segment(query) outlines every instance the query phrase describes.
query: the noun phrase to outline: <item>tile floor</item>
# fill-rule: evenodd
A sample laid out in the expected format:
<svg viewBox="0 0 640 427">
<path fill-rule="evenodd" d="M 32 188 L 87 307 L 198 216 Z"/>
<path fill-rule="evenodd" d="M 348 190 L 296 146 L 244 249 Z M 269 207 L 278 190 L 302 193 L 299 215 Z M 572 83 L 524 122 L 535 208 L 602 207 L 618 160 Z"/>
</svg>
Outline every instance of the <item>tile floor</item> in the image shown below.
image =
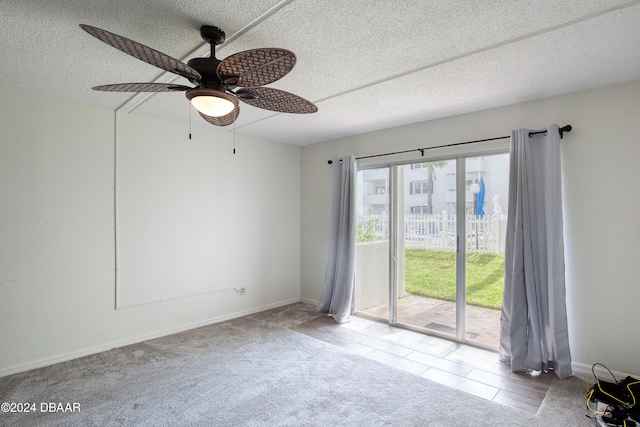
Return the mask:
<svg viewBox="0 0 640 427">
<path fill-rule="evenodd" d="M 408 294 L 397 301 L 397 322 L 411 327 L 434 330 L 424 332 L 447 336 L 447 330 L 451 330 L 450 338 L 455 340 L 456 310 L 456 303 L 452 302 L 418 296 Z M 469 343 L 477 346 L 481 346 L 490 349 L 497 349 L 499 342 L 500 318 L 501 310 L 472 306 L 468 305 L 466 309 L 467 337 Z M 389 304 L 383 304 L 369 308 L 359 310 L 363 313 L 382 319 L 388 319 Z"/>
<path fill-rule="evenodd" d="M 291 328 L 296 331 L 364 356 L 477 396 L 533 415 L 537 413 L 551 383 L 555 377 L 554 373 L 535 375 L 520 373 L 512 373 L 509 366 L 500 362 L 495 352 L 467 345 L 463 345 L 441 338 L 427 335 L 355 316 L 349 323 L 338 325 L 331 317 L 321 317 Z"/>
</svg>

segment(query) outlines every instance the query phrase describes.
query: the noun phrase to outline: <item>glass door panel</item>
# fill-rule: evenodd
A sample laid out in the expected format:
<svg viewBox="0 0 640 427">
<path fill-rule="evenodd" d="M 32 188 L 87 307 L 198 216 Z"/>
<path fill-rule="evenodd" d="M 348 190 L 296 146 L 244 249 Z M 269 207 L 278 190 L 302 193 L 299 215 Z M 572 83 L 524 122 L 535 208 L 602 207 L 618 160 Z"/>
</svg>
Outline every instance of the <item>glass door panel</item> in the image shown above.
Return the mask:
<svg viewBox="0 0 640 427">
<path fill-rule="evenodd" d="M 508 186 L 509 154 L 466 158 L 465 197 L 466 237 L 465 263 L 466 341 L 497 349 L 499 341 L 500 318 L 504 281 L 504 257 Z"/>
<path fill-rule="evenodd" d="M 457 234 L 456 217 L 456 160 L 444 160 L 404 165 L 399 168 L 397 187 L 398 220 L 401 225 L 397 232 L 398 271 L 396 319 L 397 323 L 456 338 L 456 238 Z"/>
<path fill-rule="evenodd" d="M 356 278 L 355 293 L 356 311 L 389 321 L 389 297 L 390 293 L 389 278 L 389 168 L 359 170 L 357 174 L 356 241 Z"/>
</svg>

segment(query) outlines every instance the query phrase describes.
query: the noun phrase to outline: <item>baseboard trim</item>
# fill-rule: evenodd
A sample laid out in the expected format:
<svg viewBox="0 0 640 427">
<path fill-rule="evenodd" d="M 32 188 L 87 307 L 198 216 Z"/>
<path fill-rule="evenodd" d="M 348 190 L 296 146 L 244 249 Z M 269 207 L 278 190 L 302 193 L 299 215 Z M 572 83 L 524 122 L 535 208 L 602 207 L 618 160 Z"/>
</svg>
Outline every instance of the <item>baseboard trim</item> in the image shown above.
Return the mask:
<svg viewBox="0 0 640 427">
<path fill-rule="evenodd" d="M 311 305 L 317 305 L 318 303 L 318 301 L 307 298 L 300 297 L 302 298 L 298 299 L 300 300 L 300 302 Z"/>
<path fill-rule="evenodd" d="M 292 298 L 290 299 L 264 305 L 246 310 L 236 312 L 211 318 L 177 327 L 114 342 L 60 355 L 42 359 L 27 363 L 6 368 L 0 369 L 0 378 L 11 375 L 68 361 L 137 343 L 178 333 L 197 328 L 261 312 L 280 307 L 296 303 L 301 302 L 301 298 Z"/>
<path fill-rule="evenodd" d="M 597 367 L 596 372 L 600 380 L 611 382 L 615 381 L 615 380 L 619 381 L 629 376 L 636 378 L 639 376 L 612 370 L 611 372 L 616 378 L 611 377 L 611 376 L 607 370 L 601 367 Z M 586 381 L 587 374 L 590 378 L 590 382 L 594 381 L 593 380 L 592 369 L 592 365 L 585 364 L 576 362 L 571 363 L 573 375 Z"/>
</svg>

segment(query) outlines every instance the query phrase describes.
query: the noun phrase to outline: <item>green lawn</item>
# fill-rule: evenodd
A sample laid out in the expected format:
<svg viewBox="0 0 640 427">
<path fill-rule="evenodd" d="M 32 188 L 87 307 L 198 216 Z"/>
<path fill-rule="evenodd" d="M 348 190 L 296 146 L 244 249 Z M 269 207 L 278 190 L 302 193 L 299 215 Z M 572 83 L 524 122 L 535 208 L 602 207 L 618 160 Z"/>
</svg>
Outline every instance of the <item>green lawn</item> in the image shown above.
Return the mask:
<svg viewBox="0 0 640 427">
<path fill-rule="evenodd" d="M 420 249 L 406 249 L 405 254 L 405 288 L 407 293 L 451 301 L 455 301 L 455 290 L 456 286 L 455 277 L 456 272 L 454 252 L 433 251 Z M 469 253 L 467 257 L 466 285 L 467 289 L 467 304 L 497 309 L 501 308 L 504 282 L 504 255 Z"/>
</svg>

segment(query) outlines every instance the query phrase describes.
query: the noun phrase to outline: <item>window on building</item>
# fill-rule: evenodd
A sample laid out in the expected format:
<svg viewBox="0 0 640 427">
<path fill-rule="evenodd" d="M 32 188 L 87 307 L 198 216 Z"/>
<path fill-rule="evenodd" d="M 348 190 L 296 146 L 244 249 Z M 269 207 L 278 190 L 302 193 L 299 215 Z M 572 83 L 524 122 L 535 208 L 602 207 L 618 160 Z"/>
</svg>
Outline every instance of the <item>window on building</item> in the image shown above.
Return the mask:
<svg viewBox="0 0 640 427">
<path fill-rule="evenodd" d="M 410 209 L 410 213 L 413 214 L 428 214 L 428 210 L 427 206 L 411 206 Z"/>
<path fill-rule="evenodd" d="M 366 180 L 365 183 L 366 187 L 365 188 L 365 195 L 383 195 L 387 194 L 387 180 L 376 179 L 374 180 Z"/>
<path fill-rule="evenodd" d="M 415 181 L 410 183 L 410 194 L 427 194 L 429 189 L 428 186 L 428 182 L 426 181 Z"/>
</svg>

